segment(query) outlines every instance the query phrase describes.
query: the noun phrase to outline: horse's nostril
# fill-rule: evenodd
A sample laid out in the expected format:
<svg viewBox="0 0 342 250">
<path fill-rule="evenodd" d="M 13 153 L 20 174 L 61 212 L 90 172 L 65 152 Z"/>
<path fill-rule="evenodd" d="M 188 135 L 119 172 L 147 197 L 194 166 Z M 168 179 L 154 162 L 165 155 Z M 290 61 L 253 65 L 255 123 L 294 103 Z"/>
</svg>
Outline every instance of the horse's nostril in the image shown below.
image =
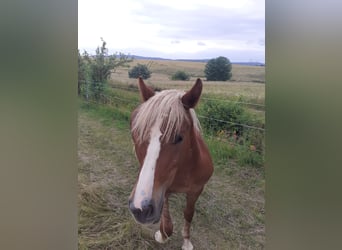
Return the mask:
<svg viewBox="0 0 342 250">
<path fill-rule="evenodd" d="M 143 212 L 144 211 L 148 211 L 152 210 L 153 212 L 153 204 L 152 200 L 145 200 L 147 199 L 143 200 L 141 204 Z"/>
<path fill-rule="evenodd" d="M 143 209 L 144 214 L 145 212 L 146 217 L 149 217 L 153 215 L 153 211 L 154 211 L 153 205 L 150 205 L 146 207 Z"/>
<path fill-rule="evenodd" d="M 149 220 L 153 217 L 155 209 L 152 200 L 143 200 L 141 204 L 141 209 L 134 206 L 133 202 L 129 201 L 129 208 L 132 213 L 137 220 L 143 223 Z"/>
<path fill-rule="evenodd" d="M 141 204 L 142 210 L 142 212 L 145 217 L 149 217 L 153 215 L 154 209 L 153 201 L 152 200 L 148 200 L 147 199 L 143 200 Z"/>
</svg>

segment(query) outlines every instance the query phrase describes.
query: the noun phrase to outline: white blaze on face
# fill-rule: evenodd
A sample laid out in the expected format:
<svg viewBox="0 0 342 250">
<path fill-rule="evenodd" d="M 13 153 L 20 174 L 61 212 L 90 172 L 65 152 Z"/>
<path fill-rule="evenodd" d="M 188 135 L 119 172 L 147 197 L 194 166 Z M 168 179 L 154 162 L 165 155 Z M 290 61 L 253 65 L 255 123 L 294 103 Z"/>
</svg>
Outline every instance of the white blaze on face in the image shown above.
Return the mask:
<svg viewBox="0 0 342 250">
<path fill-rule="evenodd" d="M 134 196 L 133 204 L 136 208 L 140 208 L 142 211 L 142 202 L 145 200 L 151 200 L 152 198 L 153 185 L 154 181 L 154 176 L 157 159 L 158 159 L 161 145 L 160 144 L 160 137 L 162 134 L 160 130 L 160 123 L 156 122 L 154 126 L 152 127 L 150 136 L 150 140 L 142 168 L 140 172 L 139 177 Z"/>
</svg>

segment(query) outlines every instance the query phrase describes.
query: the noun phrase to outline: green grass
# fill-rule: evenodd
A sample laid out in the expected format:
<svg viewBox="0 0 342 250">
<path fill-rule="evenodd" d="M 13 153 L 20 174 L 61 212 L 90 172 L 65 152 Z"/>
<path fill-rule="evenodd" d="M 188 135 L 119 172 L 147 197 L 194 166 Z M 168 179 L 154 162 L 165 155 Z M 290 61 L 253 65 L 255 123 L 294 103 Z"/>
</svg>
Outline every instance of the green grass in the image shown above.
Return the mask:
<svg viewBox="0 0 342 250">
<path fill-rule="evenodd" d="M 127 107 L 126 105 L 118 104 L 111 105 L 105 104 L 98 104 L 94 102 L 89 101 L 89 102 L 83 100 L 79 100 L 80 104 L 80 110 L 86 112 L 91 116 L 97 119 L 104 125 L 111 126 L 115 124 L 116 128 L 121 129 L 128 129 L 130 116 L 131 111 Z"/>
<path fill-rule="evenodd" d="M 205 136 L 205 141 L 208 146 L 215 165 L 218 168 L 222 168 L 227 167 L 227 161 L 235 162 L 241 166 L 247 166 L 262 167 L 264 163 L 263 155 L 259 153 L 252 151 L 249 147 L 245 145 L 241 145 L 214 137 L 209 135 L 210 136 Z"/>
<path fill-rule="evenodd" d="M 157 226 L 146 227 L 136 224 L 128 210 L 127 202 L 138 173 L 138 165 L 133 152 L 128 123 L 118 118 L 119 110 L 105 105 L 86 104 L 80 99 L 79 124 L 79 236 L 79 249 L 179 249 L 182 243 L 181 229 L 183 221 L 182 212 L 184 205 L 184 196 L 173 196 L 170 202 L 171 210 L 175 226 L 175 232 L 170 241 L 161 246 L 153 240 L 153 234 L 157 230 Z M 245 248 L 260 249 L 264 248 L 264 197 L 263 170 L 240 166 L 227 155 L 229 147 L 223 147 L 213 140 L 206 138 L 216 163 L 214 175 L 209 182 L 197 203 L 192 230 L 192 241 L 196 249 L 230 249 Z"/>
<path fill-rule="evenodd" d="M 159 225 L 143 226 L 136 223 L 129 212 L 128 205 L 128 198 L 138 175 L 138 163 L 135 157 L 129 129 L 130 114 L 140 101 L 136 80 L 128 79 L 127 68 L 113 74 L 113 79 L 110 83 L 110 87 L 106 92 L 106 99 L 102 105 L 79 99 L 79 130 L 78 153 L 79 172 L 78 176 L 79 190 L 79 233 L 78 244 L 80 249 L 180 249 L 182 244 L 181 231 L 183 224 L 184 195 L 175 195 L 170 197 L 170 210 L 174 223 L 174 234 L 166 244 L 161 245 L 152 238 Z M 215 171 L 197 202 L 191 232 L 191 238 L 195 249 L 265 249 L 265 176 L 263 164 L 263 155 L 251 151 L 248 145 L 240 145 L 229 138 L 222 138 L 212 133 L 205 133 L 204 139 L 208 145 L 214 161 Z M 255 79 L 262 78 L 262 69 L 237 67 L 235 71 L 235 81 L 223 83 L 204 82 L 203 98 L 222 99 L 234 101 L 239 100 L 264 104 L 264 84 L 254 83 Z M 202 65 L 173 62 L 162 62 L 152 65 L 157 72 L 146 82 L 156 89 L 176 88 L 185 90 L 190 88 L 194 82 L 171 81 L 168 76 L 180 68 L 192 73 L 193 78 L 200 74 Z M 264 111 L 262 107 L 246 107 L 247 111 L 253 113 L 264 124 Z M 237 82 L 239 74 L 241 82 Z M 199 104 L 205 103 L 204 99 Z"/>
</svg>

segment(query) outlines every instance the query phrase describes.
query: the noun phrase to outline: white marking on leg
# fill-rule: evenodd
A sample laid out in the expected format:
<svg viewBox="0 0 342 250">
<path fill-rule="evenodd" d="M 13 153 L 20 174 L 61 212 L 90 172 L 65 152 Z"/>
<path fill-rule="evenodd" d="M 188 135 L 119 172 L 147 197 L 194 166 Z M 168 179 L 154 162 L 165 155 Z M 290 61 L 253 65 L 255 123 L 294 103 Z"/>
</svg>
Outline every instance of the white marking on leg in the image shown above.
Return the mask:
<svg viewBox="0 0 342 250">
<path fill-rule="evenodd" d="M 154 126 L 152 127 L 150 137 L 150 142 L 148 146 L 147 151 L 142 168 L 140 172 L 139 177 L 134 196 L 133 203 L 136 208 L 140 208 L 142 211 L 142 207 L 141 205 L 144 200 L 150 200 L 152 197 L 153 186 L 154 180 L 154 176 L 157 159 L 158 159 L 161 146 L 160 141 L 160 137 L 162 134 L 160 130 L 160 122 L 156 122 Z"/>
<path fill-rule="evenodd" d="M 160 243 L 165 243 L 166 242 L 168 238 L 167 238 L 164 240 L 160 231 L 159 229 L 155 234 L 155 240 Z"/>
<path fill-rule="evenodd" d="M 182 246 L 182 250 L 193 250 L 193 246 L 189 239 L 184 239 L 183 245 Z"/>
<path fill-rule="evenodd" d="M 193 248 L 192 242 L 191 244 L 189 237 L 190 237 L 190 223 L 185 220 L 184 221 L 184 225 L 182 231 L 182 235 L 184 239 L 183 246 L 182 245 L 182 250 L 192 250 Z"/>
</svg>

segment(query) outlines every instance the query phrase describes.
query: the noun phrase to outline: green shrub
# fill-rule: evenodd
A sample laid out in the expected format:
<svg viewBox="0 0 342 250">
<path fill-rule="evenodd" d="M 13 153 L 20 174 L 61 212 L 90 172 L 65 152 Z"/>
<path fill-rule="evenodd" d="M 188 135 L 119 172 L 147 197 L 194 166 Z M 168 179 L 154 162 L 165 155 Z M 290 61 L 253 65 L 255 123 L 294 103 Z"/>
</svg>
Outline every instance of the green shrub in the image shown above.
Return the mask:
<svg viewBox="0 0 342 250">
<path fill-rule="evenodd" d="M 241 103 L 235 102 L 229 102 L 207 99 L 209 100 L 202 100 L 202 104 L 199 106 L 198 111 L 201 121 L 201 125 L 205 133 L 210 135 L 222 137 L 225 141 L 234 143 L 242 147 L 246 147 L 243 150 L 248 153 L 241 154 L 242 157 L 250 159 L 250 154 L 262 153 L 264 149 L 264 131 L 262 130 L 264 126 L 263 122 L 254 115 L 247 111 L 247 110 Z M 259 162 L 259 156 L 258 159 L 251 159 L 250 162 Z M 258 129 L 255 128 L 262 128 Z"/>
<path fill-rule="evenodd" d="M 174 80 L 181 80 L 186 81 L 190 80 L 190 75 L 183 71 L 178 71 L 172 75 L 171 79 Z"/>
<path fill-rule="evenodd" d="M 132 68 L 132 69 L 128 71 L 128 74 L 129 78 L 135 78 L 142 77 L 143 79 L 147 79 L 151 77 L 152 72 L 149 70 L 147 65 L 141 64 L 137 64 L 137 65 Z"/>
<path fill-rule="evenodd" d="M 242 134 L 243 130 L 243 126 L 238 124 L 245 124 L 248 119 L 247 114 L 245 110 L 241 104 L 233 102 L 228 102 L 213 100 L 204 100 L 200 112 L 203 116 L 210 118 L 211 119 L 202 119 L 201 123 L 203 128 L 204 128 L 208 131 L 215 133 L 215 134 L 220 131 L 225 131 L 238 134 L 238 135 Z M 228 122 L 222 122 L 226 120 Z"/>
</svg>

